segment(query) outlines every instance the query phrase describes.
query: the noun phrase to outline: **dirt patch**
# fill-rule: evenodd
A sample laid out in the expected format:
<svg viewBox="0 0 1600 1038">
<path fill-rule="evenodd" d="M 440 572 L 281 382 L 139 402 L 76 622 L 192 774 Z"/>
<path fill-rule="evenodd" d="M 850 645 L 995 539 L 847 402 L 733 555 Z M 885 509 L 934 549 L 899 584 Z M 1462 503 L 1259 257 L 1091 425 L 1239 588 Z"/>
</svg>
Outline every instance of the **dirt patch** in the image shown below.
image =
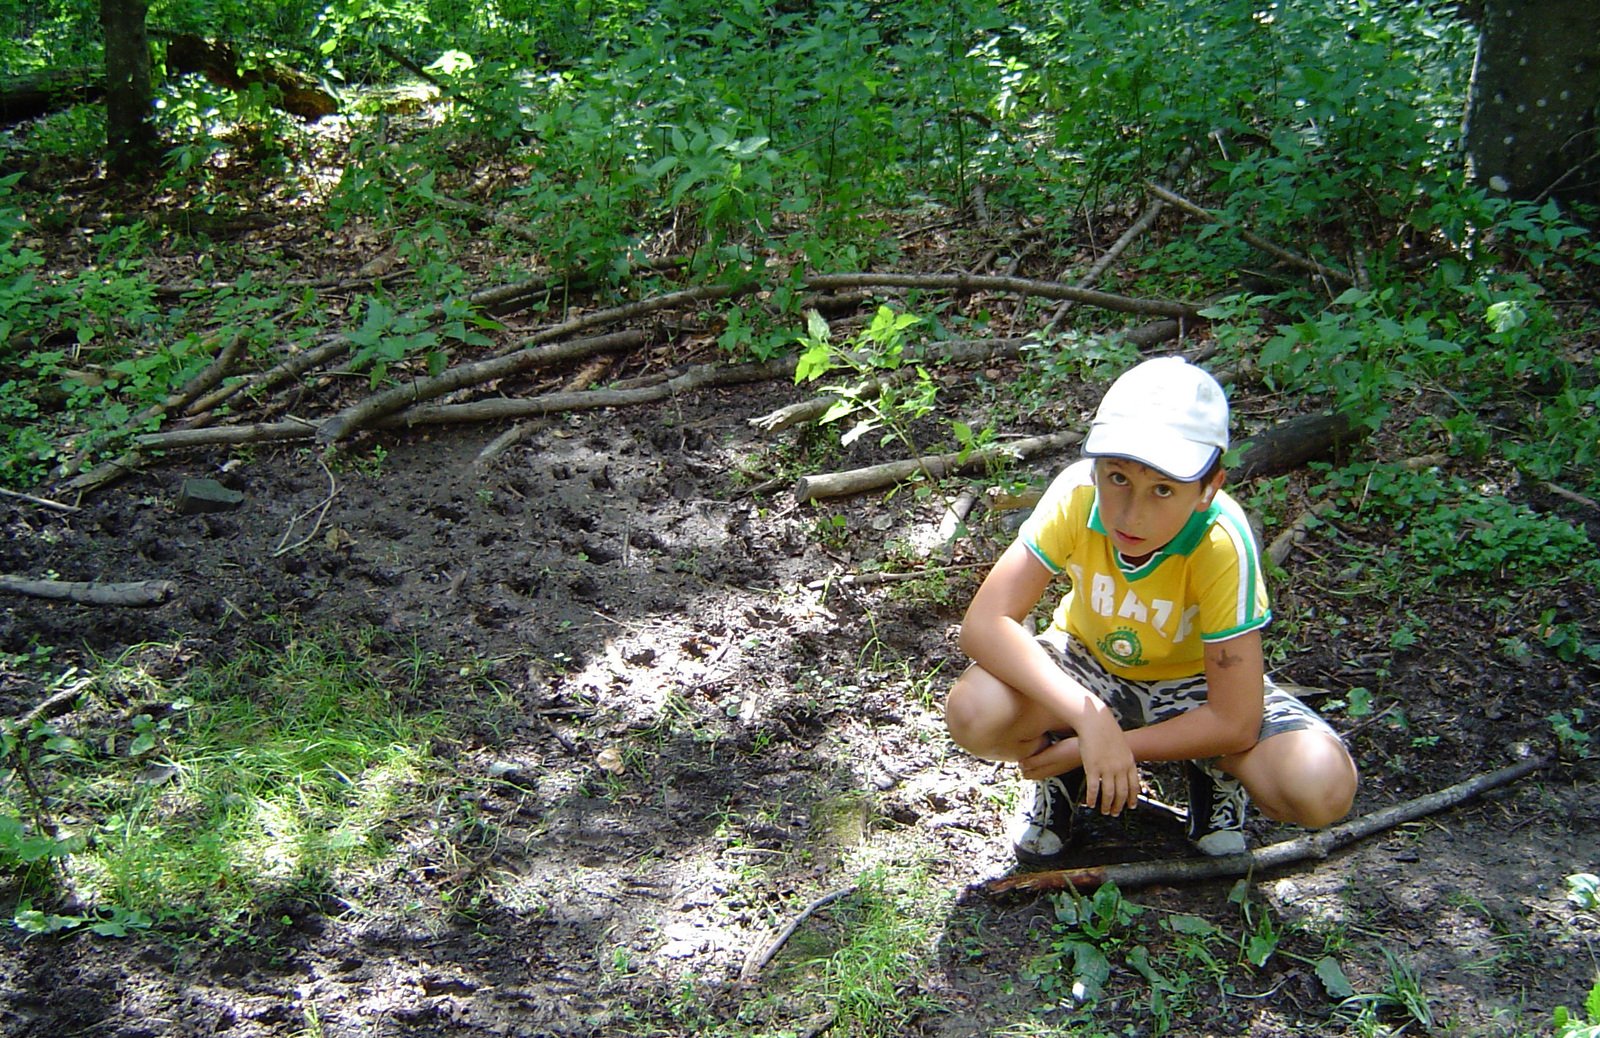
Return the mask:
<svg viewBox="0 0 1600 1038">
<path fill-rule="evenodd" d="M 1002 833 L 1006 771 L 956 752 L 943 733 L 938 700 L 961 662 L 952 638 L 980 570 L 953 568 L 915 585 L 826 582 L 877 563 L 907 569 L 937 527 L 943 504 L 905 492 L 803 508 L 736 475 L 769 446 L 744 420 L 798 393 L 771 386 L 706 392 L 663 406 L 560 417 L 481 473 L 472 462 L 491 433 L 472 429 L 389 440 L 380 463 L 359 447 L 331 477 L 338 494 L 320 515 L 331 480 L 308 451 L 260 448 L 241 465 L 218 455 L 180 457 L 130 477 L 66 516 L 5 502 L 0 570 L 78 580 L 171 579 L 179 593 L 157 610 L 118 610 L 9 598 L 0 625 L 0 650 L 56 646 L 58 661 L 156 644 L 174 668 L 277 638 L 285 624 L 373 632 L 434 661 L 412 708 L 445 710 L 454 721 L 444 752 L 472 803 L 441 804 L 439 827 L 479 818 L 479 836 L 427 846 L 313 904 L 289 900 L 247 940 L 175 932 L 129 939 L 5 937 L 0 1028 L 6 1035 L 300 1035 L 312 1018 L 326 1035 L 699 1033 L 737 1020 L 752 1032 L 799 1033 L 827 1024 L 831 1007 L 772 999 L 785 959 L 744 987 L 740 971 L 811 898 L 857 882 L 850 852 L 880 842 L 947 891 L 962 891 L 1011 868 Z M 1256 894 L 1290 925 L 1338 918 L 1357 939 L 1396 948 L 1417 970 L 1440 1027 L 1475 1034 L 1524 1034 L 1558 1004 L 1578 1005 L 1591 982 L 1595 928 L 1564 904 L 1563 875 L 1595 864 L 1600 819 L 1594 767 L 1561 765 L 1470 804 L 1371 839 L 1328 860 L 1256 878 Z M 1319 542 L 1277 582 L 1273 661 L 1293 681 L 1334 690 L 1380 686 L 1396 714 L 1362 720 L 1335 713 L 1363 770 L 1358 813 L 1440 787 L 1550 745 L 1549 713 L 1592 704 L 1593 674 L 1537 651 L 1518 661 L 1493 650 L 1509 614 L 1485 593 L 1396 600 L 1361 593 L 1336 540 Z M 990 1034 L 1071 1015 L 1042 995 L 1027 966 L 1050 947 L 1053 906 L 1045 897 L 994 899 L 969 891 L 933 920 L 934 969 L 903 981 L 904 1034 Z M 1301 1034 L 1334 1027 L 1311 966 L 1316 939 L 1297 935 L 1243 992 L 1187 1019 L 1177 1033 Z M 1091 859 L 1183 854 L 1177 822 L 1149 813 L 1106 832 Z M 1131 892 L 1139 904 L 1219 920 L 1238 919 L 1223 882 Z M 246 497 L 232 513 L 186 516 L 172 510 L 183 479 L 217 477 Z M 978 510 L 949 564 L 983 561 L 1008 538 L 1016 517 Z M 0 686 L 0 709 L 17 716 L 44 696 L 36 681 L 11 672 Z M 1568 588 L 1558 609 L 1597 631 L 1590 589 Z M 1038 482 L 1069 458 L 1053 456 L 1025 466 Z M 848 914 L 817 913 L 812 929 L 848 926 Z M 1375 968 L 1350 980 L 1367 992 L 1384 985 Z M 1253 821 L 1256 842 L 1293 835 Z M 1397 650 L 1398 623 L 1422 637 Z"/>
</svg>

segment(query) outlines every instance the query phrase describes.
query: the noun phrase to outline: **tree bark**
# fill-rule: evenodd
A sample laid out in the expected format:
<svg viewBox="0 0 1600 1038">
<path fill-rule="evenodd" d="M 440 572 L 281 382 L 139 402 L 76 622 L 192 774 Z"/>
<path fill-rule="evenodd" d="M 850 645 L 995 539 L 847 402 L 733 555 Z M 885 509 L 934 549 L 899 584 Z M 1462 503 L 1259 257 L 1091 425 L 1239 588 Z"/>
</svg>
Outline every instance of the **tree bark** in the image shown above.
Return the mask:
<svg viewBox="0 0 1600 1038">
<path fill-rule="evenodd" d="M 1311 460 L 1335 454 L 1365 437 L 1366 429 L 1353 427 L 1347 415 L 1325 413 L 1295 417 L 1268 428 L 1248 438 L 1248 447 L 1241 453 L 1237 466 L 1229 471 L 1229 481 L 1240 482 L 1278 475 L 1298 469 Z"/>
<path fill-rule="evenodd" d="M 1600 150 L 1596 141 L 1596 108 L 1600 101 L 1600 5 L 1591 0 L 1487 0 L 1484 10 L 1471 84 L 1466 134 L 1471 177 L 1476 185 L 1517 199 L 1535 199 L 1551 192 L 1566 197 L 1594 199 L 1600 192 Z"/>
<path fill-rule="evenodd" d="M 101 21 L 105 39 L 107 132 L 106 155 L 108 168 L 120 175 L 130 174 L 150 164 L 157 154 L 155 131 L 151 120 L 152 98 L 150 52 L 146 26 L 147 0 L 101 0 Z"/>
</svg>

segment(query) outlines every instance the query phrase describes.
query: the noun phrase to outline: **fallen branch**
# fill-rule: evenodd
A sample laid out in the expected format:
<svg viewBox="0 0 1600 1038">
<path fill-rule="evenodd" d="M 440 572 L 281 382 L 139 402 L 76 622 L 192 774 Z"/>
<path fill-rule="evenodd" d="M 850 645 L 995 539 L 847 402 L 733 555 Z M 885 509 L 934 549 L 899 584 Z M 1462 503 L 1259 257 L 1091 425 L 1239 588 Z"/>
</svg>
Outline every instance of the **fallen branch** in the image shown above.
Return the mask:
<svg viewBox="0 0 1600 1038">
<path fill-rule="evenodd" d="M 697 366 L 674 378 L 647 387 L 551 393 L 524 399 L 507 398 L 452 404 L 418 405 L 373 421 L 373 428 L 400 429 L 421 425 L 438 425 L 520 419 L 547 414 L 658 402 L 703 386 L 738 384 L 792 376 L 795 361 L 791 360 L 731 366 L 709 364 Z M 273 423 L 178 430 L 137 436 L 135 444 L 142 449 L 161 450 L 312 439 L 318 426 L 306 420 L 292 419 Z"/>
<path fill-rule="evenodd" d="M 1334 851 L 1389 828 L 1429 815 L 1530 775 L 1551 763 L 1549 757 L 1529 758 L 1496 771 L 1480 775 L 1447 788 L 1360 817 L 1325 830 L 1239 854 L 1215 858 L 1161 860 L 1017 874 L 990 881 L 982 887 L 989 895 L 1018 891 L 1091 890 L 1110 882 L 1124 888 L 1160 883 L 1167 884 L 1245 875 L 1307 860 L 1322 860 Z"/>
<path fill-rule="evenodd" d="M 817 291 L 876 286 L 914 288 L 949 291 L 965 294 L 984 292 L 1020 293 L 1049 299 L 1068 300 L 1112 311 L 1157 315 L 1180 318 L 1197 318 L 1198 309 L 1187 304 L 1163 300 L 1142 299 L 1074 287 L 1063 283 L 1014 277 L 948 274 L 846 273 L 812 276 L 805 281 L 805 288 Z"/>
<path fill-rule="evenodd" d="M 497 436 L 481 449 L 474 461 L 474 469 L 480 473 L 512 446 L 531 436 L 540 423 L 536 421 L 520 421 Z M 580 391 L 585 389 L 609 367 L 612 358 L 602 356 L 592 360 L 563 386 L 563 391 Z"/>
<path fill-rule="evenodd" d="M 533 335 L 495 353 L 496 358 L 585 331 L 601 325 L 633 320 L 651 313 L 688 304 L 735 297 L 753 293 L 761 286 L 752 282 L 744 285 L 706 285 L 664 294 L 602 310 L 594 311 L 543 329 Z"/>
<path fill-rule="evenodd" d="M 1071 430 L 1027 439 L 964 454 L 954 453 L 881 464 L 852 470 L 803 477 L 797 482 L 794 493 L 797 501 L 803 503 L 827 497 L 845 496 L 896 484 L 921 474 L 933 480 L 954 473 L 967 471 L 1005 460 L 1025 458 L 1034 454 L 1073 445 L 1081 441 L 1082 433 Z"/>
<path fill-rule="evenodd" d="M 1545 481 L 1541 484 L 1546 490 L 1555 495 L 1577 504 L 1581 505 L 1592 511 L 1600 511 L 1600 502 L 1585 495 L 1576 492 L 1550 481 Z"/>
<path fill-rule="evenodd" d="M 171 597 L 176 589 L 171 582 L 162 580 L 112 583 L 42 580 L 34 580 L 12 575 L 0 574 L 0 592 L 11 592 L 39 598 L 73 602 L 81 604 L 138 607 L 160 606 Z"/>
<path fill-rule="evenodd" d="M 561 412 L 636 405 L 662 401 L 702 387 L 765 381 L 792 375 L 796 361 L 792 359 L 730 366 L 716 364 L 697 365 L 664 382 L 632 389 L 613 389 L 550 393 L 527 399 L 496 399 L 449 405 L 422 405 L 391 416 L 376 424 L 385 428 L 518 419 Z"/>
<path fill-rule="evenodd" d="M 1353 276 L 1339 268 L 1329 266 L 1280 246 L 1157 184 L 1146 182 L 1145 187 L 1150 193 L 1206 222 L 1216 223 L 1234 230 L 1247 244 L 1278 259 L 1344 286 L 1353 284 Z"/>
<path fill-rule="evenodd" d="M 80 511 L 79 507 L 23 493 L 7 490 L 0 488 L 0 496 L 29 503 L 48 510 L 70 513 Z"/>
<path fill-rule="evenodd" d="M 56 691 L 15 720 L 14 725 L 17 731 L 28 731 L 36 721 L 52 718 L 68 711 L 82 693 L 97 680 L 91 676 L 85 676 Z"/>
<path fill-rule="evenodd" d="M 751 981 L 760 971 L 766 967 L 798 929 L 803 922 L 820 909 L 856 892 L 857 887 L 852 886 L 847 888 L 835 891 L 817 898 L 805 906 L 774 939 L 759 956 L 753 956 L 747 960 L 741 972 L 741 981 Z"/>
<path fill-rule="evenodd" d="M 242 57 L 230 42 L 181 33 L 169 38 L 166 51 L 167 72 L 173 76 L 198 72 L 215 85 L 241 92 L 258 85 L 267 88 L 267 95 L 274 106 L 304 119 L 315 121 L 338 111 L 338 102 L 312 75 L 257 57 L 253 67 L 245 67 Z"/>
<path fill-rule="evenodd" d="M 317 442 L 326 445 L 345 438 L 381 418 L 418 402 L 437 398 L 451 392 L 538 367 L 636 348 L 648 340 L 643 331 L 628 331 L 609 335 L 560 343 L 454 367 L 435 377 L 410 381 L 376 393 L 342 411 L 319 426 L 316 433 Z"/>
<path fill-rule="evenodd" d="M 185 413 L 192 416 L 205 414 L 241 392 L 267 392 L 312 370 L 339 358 L 348 352 L 353 344 L 346 334 L 334 334 L 323 338 L 320 344 L 285 360 L 258 375 L 221 387 L 190 405 Z M 529 298 L 551 292 L 560 280 L 547 272 L 535 278 L 480 290 L 469 295 L 465 300 L 471 309 L 489 312 L 502 312 L 514 308 Z M 435 304 L 406 316 L 427 322 L 441 319 L 445 313 L 445 304 Z"/>
<path fill-rule="evenodd" d="M 203 394 L 213 389 L 225 376 L 243 351 L 244 338 L 236 333 L 228 335 L 217 356 L 200 372 L 176 392 L 167 396 L 163 401 L 149 405 L 120 426 L 114 435 L 123 436 L 154 423 L 167 414 L 179 412 Z M 102 469 L 105 473 L 112 477 L 137 465 L 139 460 L 135 455 L 124 455 Z M 84 470 L 85 459 L 80 457 L 59 465 L 55 474 L 62 477 L 75 476 Z M 89 469 L 90 474 L 102 470 Z"/>
</svg>

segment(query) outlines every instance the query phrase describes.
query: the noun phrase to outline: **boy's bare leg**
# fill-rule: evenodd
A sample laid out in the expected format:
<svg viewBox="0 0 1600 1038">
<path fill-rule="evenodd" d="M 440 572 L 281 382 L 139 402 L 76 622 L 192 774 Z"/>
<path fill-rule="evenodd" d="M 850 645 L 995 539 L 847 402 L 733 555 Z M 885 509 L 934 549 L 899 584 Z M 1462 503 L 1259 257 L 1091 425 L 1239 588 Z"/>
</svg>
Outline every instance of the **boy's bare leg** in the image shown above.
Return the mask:
<svg viewBox="0 0 1600 1038">
<path fill-rule="evenodd" d="M 1357 770 L 1345 746 L 1336 737 L 1314 728 L 1272 735 L 1244 753 L 1221 758 L 1219 765 L 1243 783 L 1257 809 L 1274 820 L 1315 828 L 1325 827 L 1344 817 L 1351 808 L 1357 784 Z"/>
<path fill-rule="evenodd" d="M 956 743 L 979 758 L 995 761 L 1019 762 L 1047 745 L 1046 733 L 1063 728 L 1038 703 L 1003 683 L 974 663 L 957 679 L 947 697 L 945 715 L 947 727 Z"/>
</svg>

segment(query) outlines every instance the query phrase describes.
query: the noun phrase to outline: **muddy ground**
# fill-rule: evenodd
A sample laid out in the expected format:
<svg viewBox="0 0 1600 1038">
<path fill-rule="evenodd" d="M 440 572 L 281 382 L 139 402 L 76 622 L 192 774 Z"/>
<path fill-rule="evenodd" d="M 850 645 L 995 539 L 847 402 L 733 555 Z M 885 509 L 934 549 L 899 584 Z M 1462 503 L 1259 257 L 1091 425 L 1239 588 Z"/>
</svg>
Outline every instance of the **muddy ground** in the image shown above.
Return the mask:
<svg viewBox="0 0 1600 1038">
<path fill-rule="evenodd" d="M 797 507 L 786 483 L 754 491 L 782 457 L 807 464 L 794 434 L 758 434 L 745 420 L 803 394 L 783 384 L 716 390 L 652 407 L 556 416 L 482 472 L 473 461 L 494 431 L 473 427 L 386 437 L 382 463 L 344 466 L 320 529 L 306 518 L 330 487 L 312 452 L 294 446 L 176 456 L 94 495 L 70 515 L 5 502 L 3 571 L 82 580 L 170 579 L 178 593 L 159 609 L 123 610 L 7 598 L 0 649 L 57 646 L 57 660 L 128 650 L 212 660 L 282 636 L 283 625 L 379 632 L 400 651 L 413 642 L 437 660 L 411 708 L 448 710 L 456 721 L 441 752 L 460 781 L 431 824 L 448 829 L 469 806 L 493 837 L 428 842 L 318 904 L 287 903 L 251 943 L 159 932 L 126 939 L 31 937 L 9 929 L 0 977 L 0 1034 L 289 1036 L 306 1033 L 310 1005 L 323 1035 L 489 1035 L 694 1034 L 743 1014 L 750 1033 L 813 1033 L 836 1009 L 811 996 L 786 1004 L 784 952 L 743 987 L 740 972 L 810 900 L 858 882 L 851 856 L 877 842 L 894 868 L 926 870 L 935 889 L 966 892 L 932 919 L 931 969 L 903 977 L 904 1034 L 994 1034 L 1064 1019 L 1023 972 L 1050 936 L 1047 897 L 989 897 L 976 886 L 1010 870 L 1001 809 L 1009 773 L 953 749 L 939 723 L 941 688 L 963 663 L 954 643 L 960 612 L 987 560 L 1010 535 L 1017 514 L 979 507 L 947 556 L 936 545 L 942 503 L 907 491 Z M 1393 948 L 1418 970 L 1441 1033 L 1521 1035 L 1545 1024 L 1554 1005 L 1580 1003 L 1593 975 L 1597 928 L 1566 905 L 1562 876 L 1597 862 L 1600 809 L 1594 765 L 1558 764 L 1514 785 L 1314 862 L 1255 877 L 1255 895 L 1287 922 L 1343 919 L 1356 946 L 1346 963 L 1358 991 L 1382 986 L 1377 946 Z M 1402 706 L 1410 727 L 1334 712 L 1364 772 L 1357 813 L 1378 809 L 1551 747 L 1549 713 L 1591 703 L 1594 674 L 1538 652 L 1518 662 L 1492 650 L 1500 636 L 1480 594 L 1444 590 L 1395 602 L 1359 592 L 1343 538 L 1382 538 L 1381 530 L 1316 538 L 1278 582 L 1273 656 L 1285 678 L 1337 692 L 1357 684 L 1383 689 L 1378 704 Z M 1296 1035 L 1342 1031 L 1308 965 L 1281 956 L 1243 983 L 1254 989 L 1179 1023 L 1176 1033 Z M 1151 811 L 1084 853 L 1086 862 L 1184 853 L 1177 823 Z M 1130 891 L 1136 902 L 1236 920 L 1227 879 Z M 183 516 L 173 507 L 185 478 L 216 477 L 245 496 L 230 513 Z M 950 567 L 924 582 L 852 585 L 837 578 L 881 565 Z M 9 672 L 0 691 L 7 714 L 21 714 L 44 693 L 28 676 Z M 1565 588 L 1565 611 L 1597 627 L 1589 589 Z M 1087 385 L 1040 422 L 1076 421 L 1095 389 Z M 1016 473 L 1040 483 L 1070 455 L 1028 460 Z M 1268 402 L 1258 386 L 1233 391 L 1243 420 Z M 1417 645 L 1397 652 L 1390 635 L 1401 619 L 1422 633 Z M 824 931 L 849 921 L 822 908 L 807 923 Z M 1296 835 L 1254 820 L 1257 844 Z M 314 531 L 304 549 L 273 555 L 284 543 Z"/>
</svg>

